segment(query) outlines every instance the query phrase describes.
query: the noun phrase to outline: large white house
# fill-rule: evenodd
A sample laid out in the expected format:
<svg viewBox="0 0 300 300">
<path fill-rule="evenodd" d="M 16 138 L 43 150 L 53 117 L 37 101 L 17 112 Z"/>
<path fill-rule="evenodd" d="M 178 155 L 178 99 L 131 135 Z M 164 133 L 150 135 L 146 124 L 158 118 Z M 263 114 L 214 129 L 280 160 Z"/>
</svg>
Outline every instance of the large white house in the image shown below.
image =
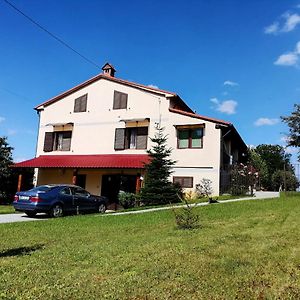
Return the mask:
<svg viewBox="0 0 300 300">
<path fill-rule="evenodd" d="M 172 157 L 176 162 L 171 180 L 180 183 L 183 188 L 193 189 L 204 177 L 212 180 L 212 187 L 215 195 L 219 194 L 225 182 L 222 174 L 225 165 L 241 162 L 246 151 L 246 145 L 232 124 L 228 122 L 199 115 L 193 112 L 183 100 L 175 93 L 162 90 L 116 78 L 113 66 L 107 63 L 103 68 L 103 73 L 96 76 L 49 100 L 35 107 L 39 117 L 39 125 L 36 157 L 16 164 L 15 167 L 36 167 L 35 180 L 36 185 L 51 183 L 75 183 L 85 188 L 91 193 L 108 196 L 110 200 L 114 202 L 120 189 L 132 192 L 138 192 L 142 184 L 144 173 L 144 163 L 149 159 L 146 152 L 151 146 L 150 138 L 155 135 L 157 124 L 165 128 L 164 132 L 168 137 L 168 145 L 173 149 Z"/>
</svg>

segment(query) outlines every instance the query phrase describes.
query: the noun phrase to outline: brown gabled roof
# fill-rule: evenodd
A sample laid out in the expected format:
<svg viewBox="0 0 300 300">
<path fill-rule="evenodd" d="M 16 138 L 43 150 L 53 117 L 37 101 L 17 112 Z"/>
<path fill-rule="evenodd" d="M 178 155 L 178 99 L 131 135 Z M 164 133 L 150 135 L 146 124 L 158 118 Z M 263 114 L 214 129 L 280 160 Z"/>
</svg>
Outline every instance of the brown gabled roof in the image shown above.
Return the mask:
<svg viewBox="0 0 300 300">
<path fill-rule="evenodd" d="M 222 120 L 217 119 L 204 116 L 191 112 L 189 112 L 173 108 L 169 108 L 169 111 L 175 113 L 187 116 L 194 118 L 195 118 L 208 121 L 219 124 L 229 126 L 233 125 L 232 124 L 232 123 Z"/>
<path fill-rule="evenodd" d="M 178 98 L 177 94 L 172 92 L 159 89 L 136 83 L 121 79 L 106 75 L 102 74 L 98 74 L 90 79 L 54 97 L 38 105 L 33 109 L 38 110 L 39 110 L 41 106 L 47 106 L 62 99 L 63 98 L 89 85 L 101 79 L 103 79 L 119 83 L 125 85 L 133 87 L 144 90 L 146 90 L 155 94 L 169 94 L 173 96 L 177 96 Z"/>
</svg>

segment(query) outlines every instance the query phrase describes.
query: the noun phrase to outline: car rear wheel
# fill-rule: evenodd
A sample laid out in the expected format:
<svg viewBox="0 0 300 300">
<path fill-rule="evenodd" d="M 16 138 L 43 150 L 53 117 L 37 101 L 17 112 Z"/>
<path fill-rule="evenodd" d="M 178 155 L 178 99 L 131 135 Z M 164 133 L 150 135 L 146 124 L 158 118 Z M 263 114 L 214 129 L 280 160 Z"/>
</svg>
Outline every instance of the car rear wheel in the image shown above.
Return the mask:
<svg viewBox="0 0 300 300">
<path fill-rule="evenodd" d="M 101 203 L 102 204 L 99 204 L 98 208 L 98 212 L 101 213 L 105 213 L 106 209 L 106 208 L 105 204 Z"/>
<path fill-rule="evenodd" d="M 34 217 L 36 214 L 36 212 L 29 211 L 25 211 L 25 214 L 29 217 Z"/>
<path fill-rule="evenodd" d="M 50 211 L 50 216 L 52 216 L 54 218 L 62 217 L 63 215 L 63 209 L 61 205 L 59 204 L 57 204 L 53 206 Z"/>
</svg>

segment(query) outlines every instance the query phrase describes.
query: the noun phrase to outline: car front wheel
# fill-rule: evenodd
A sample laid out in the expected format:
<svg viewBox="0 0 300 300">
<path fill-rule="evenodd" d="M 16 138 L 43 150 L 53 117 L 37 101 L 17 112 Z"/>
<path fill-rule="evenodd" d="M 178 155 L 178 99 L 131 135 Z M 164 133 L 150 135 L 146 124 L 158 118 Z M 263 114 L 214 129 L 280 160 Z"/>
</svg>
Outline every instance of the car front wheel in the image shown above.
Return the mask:
<svg viewBox="0 0 300 300">
<path fill-rule="evenodd" d="M 101 203 L 102 204 L 99 204 L 98 208 L 98 212 L 101 213 L 105 213 L 106 209 L 106 208 L 105 204 Z"/>
<path fill-rule="evenodd" d="M 50 215 L 54 218 L 62 217 L 63 215 L 63 209 L 61 205 L 59 204 L 57 204 L 53 206 L 50 211 Z"/>
</svg>

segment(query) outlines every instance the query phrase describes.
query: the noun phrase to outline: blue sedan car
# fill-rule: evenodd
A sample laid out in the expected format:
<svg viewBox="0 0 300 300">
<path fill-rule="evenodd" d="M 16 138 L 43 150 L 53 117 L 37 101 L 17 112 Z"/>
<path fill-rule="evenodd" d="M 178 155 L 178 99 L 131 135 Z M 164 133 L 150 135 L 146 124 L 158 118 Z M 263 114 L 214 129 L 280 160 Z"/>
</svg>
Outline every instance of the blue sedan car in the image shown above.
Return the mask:
<svg viewBox="0 0 300 300">
<path fill-rule="evenodd" d="M 53 217 L 60 217 L 68 213 L 75 213 L 91 211 L 96 211 L 100 213 L 104 213 L 106 209 L 108 200 L 106 197 L 93 195 L 82 188 L 74 185 L 42 185 L 29 190 L 16 193 L 13 204 L 15 210 L 25 212 L 28 216 L 32 217 L 39 213 L 46 213 Z"/>
</svg>

